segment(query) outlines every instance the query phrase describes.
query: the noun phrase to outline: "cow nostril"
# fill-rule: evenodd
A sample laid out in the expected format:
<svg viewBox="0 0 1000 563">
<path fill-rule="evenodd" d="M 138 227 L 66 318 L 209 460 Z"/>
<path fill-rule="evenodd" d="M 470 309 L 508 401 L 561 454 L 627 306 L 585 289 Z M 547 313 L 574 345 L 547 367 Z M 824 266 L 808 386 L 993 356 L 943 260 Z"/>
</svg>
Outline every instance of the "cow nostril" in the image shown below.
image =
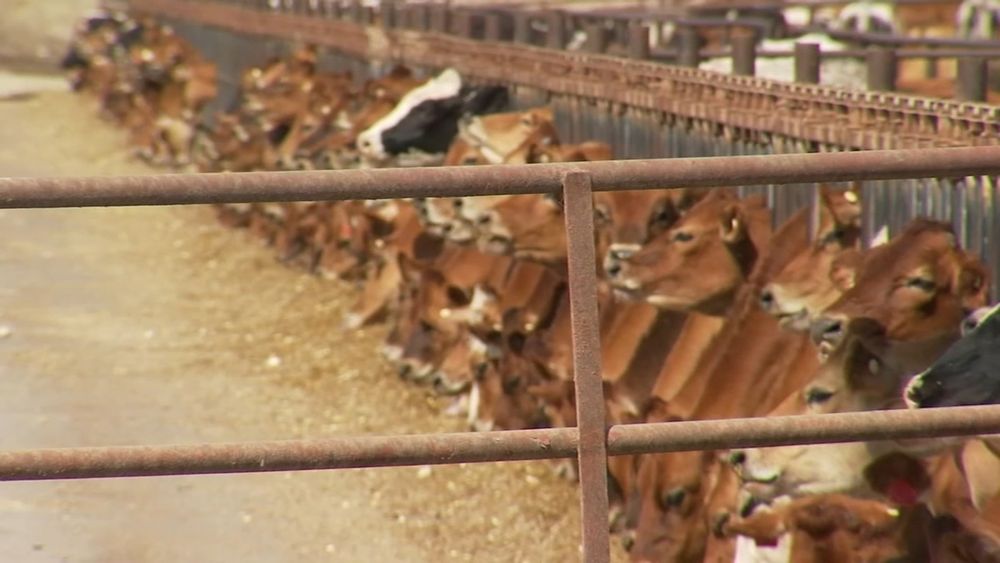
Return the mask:
<svg viewBox="0 0 1000 563">
<path fill-rule="evenodd" d="M 768 289 L 764 289 L 761 293 L 760 298 L 760 303 L 763 308 L 768 309 L 774 306 L 775 300 L 773 292 Z"/>
<path fill-rule="evenodd" d="M 741 451 L 735 451 L 730 453 L 729 460 L 730 464 L 735 466 L 744 464 L 746 460 L 746 456 L 745 452 Z"/>
<path fill-rule="evenodd" d="M 628 250 L 623 250 L 618 249 L 610 251 L 611 257 L 616 260 L 626 260 L 631 257 L 633 253 Z"/>
<path fill-rule="evenodd" d="M 616 277 L 620 275 L 622 269 L 619 264 L 614 264 L 606 268 L 606 272 L 611 276 Z"/>
<path fill-rule="evenodd" d="M 838 344 L 844 335 L 844 322 L 838 319 L 824 318 L 816 321 L 811 330 L 811 336 L 816 343 Z"/>
<path fill-rule="evenodd" d="M 635 540 L 630 533 L 622 536 L 621 540 L 622 546 L 627 552 L 632 550 L 635 544 Z"/>
</svg>

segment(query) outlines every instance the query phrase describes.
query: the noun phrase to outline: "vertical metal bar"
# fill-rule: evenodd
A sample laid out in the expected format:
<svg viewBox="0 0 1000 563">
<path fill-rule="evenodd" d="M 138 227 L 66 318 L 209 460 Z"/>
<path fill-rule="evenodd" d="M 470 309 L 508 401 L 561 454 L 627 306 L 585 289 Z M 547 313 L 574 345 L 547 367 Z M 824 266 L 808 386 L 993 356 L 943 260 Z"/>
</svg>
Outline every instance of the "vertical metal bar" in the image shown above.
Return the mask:
<svg viewBox="0 0 1000 563">
<path fill-rule="evenodd" d="M 957 67 L 957 85 L 956 98 L 963 101 L 982 102 L 987 100 L 987 78 L 988 70 L 986 57 L 977 56 L 965 56 L 958 58 Z"/>
<path fill-rule="evenodd" d="M 686 26 L 679 29 L 678 33 L 680 41 L 680 50 L 678 58 L 678 65 L 693 68 L 697 68 L 700 63 L 700 55 L 701 39 L 696 28 Z"/>
<path fill-rule="evenodd" d="M 801 83 L 818 84 L 820 80 L 820 45 L 813 43 L 800 43 L 796 42 L 794 49 L 794 66 L 795 64 L 794 78 L 795 82 Z"/>
<path fill-rule="evenodd" d="M 564 12 L 557 10 L 553 10 L 548 13 L 546 17 L 548 24 L 548 29 L 546 41 L 546 46 L 551 49 L 564 49 L 567 42 L 565 24 L 566 20 L 566 16 Z"/>
<path fill-rule="evenodd" d="M 629 27 L 628 34 L 628 47 L 627 51 L 629 59 L 648 60 L 650 55 L 649 38 L 649 27 L 639 24 Z"/>
<path fill-rule="evenodd" d="M 606 438 L 607 434 L 601 369 L 599 326 L 591 176 L 584 172 L 568 172 L 563 179 L 563 189 L 568 247 L 568 266 L 576 404 L 579 438 L 578 452 L 582 521 L 583 560 L 588 563 L 608 562 L 610 557 L 609 531 L 607 521 L 608 507 Z"/>
<path fill-rule="evenodd" d="M 897 72 L 897 59 L 895 51 L 891 49 L 873 47 L 868 49 L 867 58 L 867 86 L 868 90 L 880 91 L 894 91 L 896 88 Z"/>
<path fill-rule="evenodd" d="M 531 44 L 532 40 L 531 25 L 531 14 L 529 13 L 519 11 L 514 13 L 515 22 L 513 42 L 517 43 L 526 44 Z"/>
<path fill-rule="evenodd" d="M 607 49 L 610 39 L 610 33 L 601 23 L 588 23 L 585 27 L 587 38 L 583 48 L 584 51 L 591 53 L 603 54 Z"/>
<path fill-rule="evenodd" d="M 753 76 L 755 73 L 756 49 L 756 37 L 752 34 L 739 34 L 732 37 L 732 74 L 740 76 Z"/>
</svg>

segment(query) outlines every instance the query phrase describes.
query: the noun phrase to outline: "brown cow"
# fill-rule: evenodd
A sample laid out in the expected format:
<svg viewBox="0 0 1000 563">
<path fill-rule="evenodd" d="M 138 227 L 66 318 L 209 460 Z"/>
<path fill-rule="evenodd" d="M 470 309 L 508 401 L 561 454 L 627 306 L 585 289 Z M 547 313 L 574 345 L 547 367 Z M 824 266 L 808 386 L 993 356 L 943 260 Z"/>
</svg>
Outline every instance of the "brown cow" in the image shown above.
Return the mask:
<svg viewBox="0 0 1000 563">
<path fill-rule="evenodd" d="M 790 394 L 774 414 L 790 414 L 857 411 L 902 406 L 901 391 L 907 375 L 926 368 L 959 334 L 965 310 L 985 304 L 986 275 L 982 264 L 955 246 L 954 236 L 947 225 L 919 218 L 887 245 L 869 250 L 861 258 L 854 284 L 824 315 L 818 332 L 827 355 L 815 377 L 802 391 Z M 866 486 L 856 469 L 880 453 L 901 447 L 896 443 L 876 442 L 868 443 L 753 449 L 738 453 L 734 459 L 742 475 L 760 495 L 772 495 L 863 490 Z"/>
<path fill-rule="evenodd" d="M 666 419 L 710 419 L 761 415 L 775 405 L 788 393 L 801 387 L 816 368 L 816 351 L 806 334 L 781 331 L 777 321 L 758 307 L 757 292 L 760 287 L 810 253 L 808 212 L 802 209 L 779 229 L 755 264 L 755 268 L 739 291 L 737 300 L 730 310 L 730 320 L 711 346 L 723 351 L 704 358 L 696 364 L 700 377 L 683 377 L 676 393 L 662 404 L 659 416 Z M 707 509 L 706 502 L 721 476 L 715 455 L 698 452 L 646 456 L 641 465 L 642 494 L 635 548 L 636 557 L 660 558 L 669 553 L 699 553 L 716 508 Z M 834 197 L 821 201 L 820 218 L 840 201 Z M 819 233 L 836 229 L 836 222 L 820 222 Z M 721 495 L 716 495 L 711 504 L 723 505 L 728 501 Z M 679 536 L 664 536 L 664 527 L 673 528 Z M 726 388 L 722 396 L 712 390 Z"/>
<path fill-rule="evenodd" d="M 608 273 L 613 284 L 619 289 L 659 307 L 678 310 L 698 311 L 716 315 L 724 313 L 736 290 L 745 281 L 770 237 L 770 214 L 762 199 L 754 197 L 741 200 L 725 190 L 715 190 L 696 205 L 671 228 L 653 239 L 646 247 L 622 261 Z"/>
</svg>

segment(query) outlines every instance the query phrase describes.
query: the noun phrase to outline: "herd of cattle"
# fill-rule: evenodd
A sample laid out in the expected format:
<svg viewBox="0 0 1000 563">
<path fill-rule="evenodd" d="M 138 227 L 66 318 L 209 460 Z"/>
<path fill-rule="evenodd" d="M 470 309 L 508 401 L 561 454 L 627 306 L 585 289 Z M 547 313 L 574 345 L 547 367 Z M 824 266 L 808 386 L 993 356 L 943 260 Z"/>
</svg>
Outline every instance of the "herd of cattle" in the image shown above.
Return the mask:
<svg viewBox="0 0 1000 563">
<path fill-rule="evenodd" d="M 989 274 L 976 257 L 959 248 L 949 225 L 919 218 L 889 240 L 863 248 L 860 187 L 820 185 L 814 209 L 803 209 L 775 229 L 763 198 L 739 198 L 734 190 L 668 189 L 595 194 L 602 361 L 609 424 L 781 415 L 981 403 L 998 400 L 996 342 L 1000 319 L 988 307 Z M 246 228 L 276 248 L 279 258 L 361 285 L 360 297 L 345 323 L 352 328 L 386 318 L 392 327 L 383 351 L 403 377 L 456 397 L 452 412 L 463 413 L 474 430 L 575 426 L 562 202 L 550 195 L 218 206 L 222 222 Z M 103 113 L 129 128 L 139 155 L 158 163 L 195 166 L 200 171 L 288 170 L 419 164 L 465 165 L 610 159 L 612 149 L 603 143 L 562 144 L 548 107 L 509 111 L 504 87 L 467 87 L 453 70 L 422 80 L 403 67 L 358 86 L 349 75 L 320 71 L 311 47 L 244 72 L 238 106 L 203 125 L 198 114 L 215 93 L 215 68 L 164 25 L 104 13 L 82 23 L 64 63 L 75 88 L 95 94 Z M 1000 561 L 1000 440 L 985 436 L 972 439 L 897 441 L 612 457 L 612 525 L 638 561 Z"/>
</svg>

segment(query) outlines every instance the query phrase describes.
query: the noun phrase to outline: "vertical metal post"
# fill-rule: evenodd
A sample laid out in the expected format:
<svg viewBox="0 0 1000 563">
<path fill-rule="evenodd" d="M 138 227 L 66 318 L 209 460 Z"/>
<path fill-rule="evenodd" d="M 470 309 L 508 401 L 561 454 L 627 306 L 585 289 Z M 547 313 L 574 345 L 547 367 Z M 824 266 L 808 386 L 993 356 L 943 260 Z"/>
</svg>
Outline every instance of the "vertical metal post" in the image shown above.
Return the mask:
<svg viewBox="0 0 1000 563">
<path fill-rule="evenodd" d="M 629 59 L 648 60 L 650 51 L 649 46 L 649 26 L 638 24 L 628 28 L 628 47 L 627 51 Z"/>
<path fill-rule="evenodd" d="M 360 24 L 362 21 L 363 3 L 359 0 L 352 0 L 349 5 L 348 13 L 348 17 L 349 21 Z"/>
<path fill-rule="evenodd" d="M 957 59 L 957 79 L 956 98 L 963 101 L 984 102 L 987 98 L 988 76 L 987 58 L 980 56 L 964 56 Z"/>
<path fill-rule="evenodd" d="M 415 17 L 414 29 L 421 31 L 427 31 L 430 29 L 431 17 L 431 6 L 428 4 L 419 4 L 413 7 L 414 19 Z"/>
<path fill-rule="evenodd" d="M 578 455 L 582 519 L 583 560 L 588 563 L 609 562 L 610 555 L 608 522 L 607 465 L 606 440 L 607 436 L 601 367 L 596 268 L 591 176 L 584 172 L 568 172 L 563 179 L 563 194 L 568 247 L 569 291 L 571 314 L 573 360 L 579 445 Z"/>
<path fill-rule="evenodd" d="M 484 40 L 489 41 L 501 41 L 503 38 L 501 17 L 499 13 L 489 12 L 484 15 Z"/>
<path fill-rule="evenodd" d="M 606 52 L 610 39 L 610 34 L 608 29 L 600 23 L 591 23 L 586 25 L 585 30 L 587 38 L 582 50 L 591 53 L 601 54 Z"/>
<path fill-rule="evenodd" d="M 794 80 L 798 83 L 818 84 L 820 80 L 821 57 L 821 53 L 819 44 L 812 43 L 796 42 L 794 49 Z"/>
<path fill-rule="evenodd" d="M 681 66 L 697 68 L 700 63 L 700 54 L 699 52 L 701 41 L 696 28 L 685 26 L 678 30 L 680 45 L 680 50 L 677 63 Z"/>
<path fill-rule="evenodd" d="M 747 76 L 753 76 L 755 73 L 756 49 L 756 37 L 752 34 L 739 34 L 732 37 L 732 72 L 734 75 Z"/>
<path fill-rule="evenodd" d="M 436 4 L 429 7 L 430 12 L 429 16 L 430 24 L 430 30 L 439 33 L 447 33 L 449 29 L 450 10 L 448 6 L 443 4 Z"/>
<path fill-rule="evenodd" d="M 472 38 L 473 36 L 473 14 L 468 10 L 464 10 L 454 15 L 455 27 L 455 34 L 461 37 Z"/>
<path fill-rule="evenodd" d="M 547 14 L 546 19 L 548 26 L 548 30 L 546 40 L 546 46 L 551 49 L 563 49 L 567 43 L 565 29 L 565 14 L 557 10 L 553 10 Z"/>
<path fill-rule="evenodd" d="M 391 29 L 397 26 L 397 13 L 398 15 L 396 0 L 381 0 L 380 4 L 381 26 L 385 29 Z"/>
<path fill-rule="evenodd" d="M 531 31 L 531 14 L 524 12 L 518 11 L 514 13 L 515 20 L 514 35 L 514 42 L 522 44 L 531 44 L 531 40 L 532 36 Z"/>
<path fill-rule="evenodd" d="M 867 51 L 867 86 L 869 90 L 882 91 L 894 91 L 896 87 L 897 69 L 897 59 L 895 51 L 891 49 L 872 47 Z"/>
</svg>

